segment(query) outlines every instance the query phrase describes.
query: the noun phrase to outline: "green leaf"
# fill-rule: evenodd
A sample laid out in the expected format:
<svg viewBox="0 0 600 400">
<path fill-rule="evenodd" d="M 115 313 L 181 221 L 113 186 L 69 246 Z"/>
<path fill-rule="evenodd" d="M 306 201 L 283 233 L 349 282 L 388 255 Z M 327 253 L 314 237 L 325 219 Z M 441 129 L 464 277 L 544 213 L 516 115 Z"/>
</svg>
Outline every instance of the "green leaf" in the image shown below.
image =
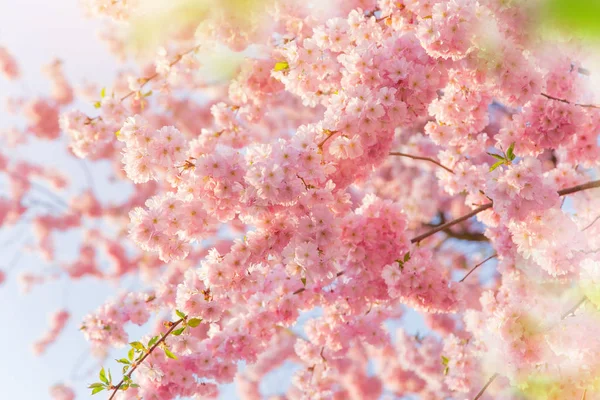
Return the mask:
<svg viewBox="0 0 600 400">
<path fill-rule="evenodd" d="M 128 371 L 130 366 L 128 365 L 124 365 L 122 369 L 122 373 L 124 374 Z"/>
<path fill-rule="evenodd" d="M 181 335 L 185 330 L 185 327 L 183 327 L 173 331 L 172 334 L 172 335 L 177 336 Z"/>
<path fill-rule="evenodd" d="M 165 347 L 163 350 L 164 350 L 165 355 L 169 358 L 177 360 L 177 356 L 172 353 L 169 349 Z"/>
<path fill-rule="evenodd" d="M 94 395 L 106 389 L 104 388 L 106 387 L 95 387 L 92 391 L 92 395 Z"/>
<path fill-rule="evenodd" d="M 446 357 L 442 355 L 441 357 L 442 361 L 442 364 L 445 366 L 447 366 L 449 362 L 449 358 Z"/>
<path fill-rule="evenodd" d="M 115 360 L 119 363 L 126 364 L 130 364 L 130 361 L 128 359 L 124 358 L 120 359 Z"/>
<path fill-rule="evenodd" d="M 141 387 L 137 384 L 133 383 L 129 385 L 131 386 L 130 387 L 134 388 L 138 388 Z"/>
<path fill-rule="evenodd" d="M 131 386 L 128 384 L 123 384 L 119 389 L 120 390 L 125 391 Z"/>
<path fill-rule="evenodd" d="M 600 3 L 596 0 L 549 0 L 542 3 L 541 16 L 540 23 L 547 28 L 549 26 L 561 30 L 570 36 L 577 35 L 584 38 L 597 39 L 600 37 L 600 24 L 597 22 L 600 21 Z"/>
<path fill-rule="evenodd" d="M 131 342 L 130 345 L 136 350 L 140 351 L 144 351 L 145 350 L 145 346 L 141 343 L 137 341 L 133 342 Z"/>
<path fill-rule="evenodd" d="M 187 320 L 187 325 L 193 328 L 199 326 L 202 321 L 202 319 L 198 318 L 193 318 L 188 321 Z"/>
<path fill-rule="evenodd" d="M 152 347 L 159 339 L 159 336 L 153 336 L 155 337 L 151 338 L 148 344 L 148 347 Z"/>
<path fill-rule="evenodd" d="M 131 348 L 128 352 L 128 357 L 130 361 L 133 361 L 135 353 L 135 352 L 134 348 Z"/>
<path fill-rule="evenodd" d="M 179 310 L 175 310 L 176 315 L 181 318 L 186 318 L 186 315 L 184 313 Z"/>
<path fill-rule="evenodd" d="M 503 165 L 505 162 L 505 160 L 502 160 L 495 163 L 495 164 L 491 166 L 489 172 L 493 171 L 501 165 Z"/>
<path fill-rule="evenodd" d="M 301 281 L 304 287 L 305 285 L 306 287 L 306 279 L 307 278 L 303 277 L 302 276 Z"/>
<path fill-rule="evenodd" d="M 96 101 L 94 104 L 94 107 L 97 108 L 101 108 L 101 103 L 100 101 Z"/>
<path fill-rule="evenodd" d="M 111 373 L 109 368 L 108 372 L 108 376 L 109 384 L 112 384 L 112 378 Z"/>
<path fill-rule="evenodd" d="M 91 384 L 87 387 L 91 389 L 98 387 L 102 387 L 106 386 L 102 383 L 98 382 Z"/>
<path fill-rule="evenodd" d="M 143 94 L 143 97 L 147 97 L 151 96 L 153 92 L 152 91 L 153 90 L 148 91 L 147 93 Z"/>
<path fill-rule="evenodd" d="M 106 88 L 102 88 L 101 92 L 100 93 L 101 98 L 104 98 L 106 94 Z"/>
<path fill-rule="evenodd" d="M 404 259 L 404 263 L 408 262 L 410 260 L 411 256 L 410 252 L 409 252 L 405 254 Z"/>
<path fill-rule="evenodd" d="M 514 151 L 515 143 L 516 142 L 513 142 L 508 149 L 506 155 L 507 153 L 507 158 L 511 161 L 515 159 Z"/>
<path fill-rule="evenodd" d="M 100 380 L 106 384 L 110 383 L 109 382 L 106 376 L 106 373 L 104 368 L 103 367 L 100 371 L 99 376 Z"/>
<path fill-rule="evenodd" d="M 497 160 L 501 160 L 503 161 L 506 159 L 503 156 L 496 154 L 488 152 L 487 153 L 487 154 L 497 159 Z"/>
<path fill-rule="evenodd" d="M 289 65 L 288 62 L 277 62 L 274 67 L 274 71 L 281 71 L 289 69 Z"/>
<path fill-rule="evenodd" d="M 443 374 L 446 375 L 447 375 L 449 371 L 449 367 L 447 365 L 444 369 Z"/>
</svg>

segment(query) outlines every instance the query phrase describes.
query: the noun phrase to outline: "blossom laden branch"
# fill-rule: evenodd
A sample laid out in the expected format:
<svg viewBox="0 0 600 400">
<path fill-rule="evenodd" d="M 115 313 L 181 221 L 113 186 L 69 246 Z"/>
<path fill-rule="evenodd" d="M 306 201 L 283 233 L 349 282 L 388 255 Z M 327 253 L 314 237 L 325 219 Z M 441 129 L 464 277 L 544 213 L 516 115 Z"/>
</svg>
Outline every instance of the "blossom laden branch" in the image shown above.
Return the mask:
<svg viewBox="0 0 600 400">
<path fill-rule="evenodd" d="M 132 342 L 132 349 L 129 353 L 129 361 L 132 361 L 134 352 L 132 350 L 137 350 L 142 352 L 143 356 L 131 364 L 131 369 L 116 386 L 110 385 L 109 389 L 113 391 L 109 399 L 109 400 L 113 399 L 116 394 L 119 390 L 126 390 L 124 387 L 128 388 L 135 384 L 130 383 L 132 374 L 155 349 L 163 343 L 166 339 L 177 327 L 180 324 L 185 320 L 185 318 L 181 318 L 175 322 L 171 322 L 171 326 L 167 332 L 158 340 L 151 339 L 149 343 L 148 342 L 149 347 L 146 351 L 145 347 L 140 342 Z"/>
<path fill-rule="evenodd" d="M 170 335 L 178 336 L 182 334 L 187 327 L 196 327 L 200 324 L 202 320 L 198 318 L 194 318 L 188 319 L 188 317 L 180 311 L 175 312 L 181 318 L 173 322 L 169 321 L 164 324 L 169 327 L 168 331 L 159 336 L 155 336 L 149 341 L 147 347 L 139 342 L 130 342 L 131 348 L 128 353 L 128 357 L 117 360 L 120 364 L 125 364 L 122 371 L 127 373 L 118 384 L 113 385 L 109 370 L 107 375 L 103 367 L 100 373 L 100 378 L 101 382 L 94 383 L 88 386 L 92 391 L 92 395 L 106 389 L 112 390 L 109 400 L 113 399 L 116 394 L 119 390 L 126 390 L 131 387 L 138 387 L 132 381 L 131 377 L 133 373 L 157 347 L 162 347 L 167 357 L 175 359 L 177 358 L 165 345 L 166 338 Z M 135 359 L 135 353 L 139 353 L 138 359 Z M 177 327 L 183 323 L 182 329 Z"/>
<path fill-rule="evenodd" d="M 140 78 L 139 83 L 140 81 L 140 90 L 135 91 L 133 90 L 126 94 L 120 100 L 121 102 L 125 100 L 136 93 L 140 92 L 143 87 L 148 83 L 160 76 L 159 72 L 155 72 L 154 74 L 148 77 L 144 78 Z M 171 63 L 169 63 L 169 67 L 176 65 L 184 56 L 192 53 L 198 50 L 202 46 L 198 45 L 184 52 L 177 55 Z"/>
</svg>

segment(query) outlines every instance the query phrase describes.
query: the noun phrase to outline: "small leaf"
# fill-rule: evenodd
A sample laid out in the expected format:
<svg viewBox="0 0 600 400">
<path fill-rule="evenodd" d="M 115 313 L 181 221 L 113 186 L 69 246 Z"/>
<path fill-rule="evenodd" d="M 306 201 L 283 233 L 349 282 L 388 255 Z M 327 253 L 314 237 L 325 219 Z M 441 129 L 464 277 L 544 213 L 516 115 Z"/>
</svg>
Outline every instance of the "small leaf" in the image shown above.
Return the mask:
<svg viewBox="0 0 600 400">
<path fill-rule="evenodd" d="M 169 358 L 177 360 L 177 356 L 174 355 L 169 349 L 165 347 L 163 350 L 164 350 L 165 355 Z"/>
<path fill-rule="evenodd" d="M 410 252 L 409 252 L 405 254 L 404 259 L 404 263 L 408 262 L 410 260 L 411 256 Z"/>
<path fill-rule="evenodd" d="M 512 161 L 512 160 L 516 159 L 515 158 L 514 152 L 515 142 L 513 142 L 508 149 L 506 155 L 507 153 L 507 158 Z"/>
<path fill-rule="evenodd" d="M 101 103 L 100 101 L 96 101 L 94 104 L 94 107 L 97 108 L 101 108 Z"/>
<path fill-rule="evenodd" d="M 181 335 L 185 330 L 185 327 L 183 327 L 173 331 L 172 334 L 172 335 L 177 336 Z"/>
<path fill-rule="evenodd" d="M 446 375 L 447 375 L 449 371 L 449 367 L 446 366 L 444 369 L 443 374 Z"/>
<path fill-rule="evenodd" d="M 148 347 L 152 347 L 159 339 L 159 336 L 153 336 L 155 337 L 151 338 L 148 344 Z"/>
<path fill-rule="evenodd" d="M 104 384 L 99 382 L 97 382 L 92 384 L 91 384 L 87 387 L 91 389 L 98 387 L 104 387 Z"/>
<path fill-rule="evenodd" d="M 136 350 L 140 351 L 144 351 L 145 350 L 145 346 L 141 343 L 137 341 L 133 342 L 131 342 L 130 345 Z"/>
<path fill-rule="evenodd" d="M 202 321 L 202 319 L 198 318 L 191 318 L 187 323 L 190 327 L 194 328 L 198 326 L 199 326 Z"/>
<path fill-rule="evenodd" d="M 122 373 L 124 374 L 128 371 L 130 366 L 128 365 L 124 365 L 122 369 Z"/>
<path fill-rule="evenodd" d="M 501 165 L 503 165 L 505 162 L 505 160 L 501 160 L 503 161 L 499 161 L 495 163 L 495 164 L 491 166 L 489 172 L 493 171 Z"/>
<path fill-rule="evenodd" d="M 176 310 L 175 312 L 177 316 L 181 318 L 185 318 L 187 316 L 184 313 L 179 310 Z"/>
<path fill-rule="evenodd" d="M 289 65 L 288 62 L 277 62 L 274 67 L 274 71 L 281 71 L 289 69 Z"/>
<path fill-rule="evenodd" d="M 111 373 L 109 368 L 108 373 L 108 378 L 109 384 L 112 384 L 112 378 Z"/>
<path fill-rule="evenodd" d="M 103 367 L 100 371 L 99 376 L 100 380 L 106 384 L 110 383 L 109 382 L 106 376 L 105 370 Z"/>
<path fill-rule="evenodd" d="M 125 391 L 131 386 L 128 384 L 123 384 L 119 389 L 120 390 Z"/>
<path fill-rule="evenodd" d="M 488 152 L 487 153 L 487 154 L 497 159 L 497 160 L 501 160 L 503 161 L 506 159 L 503 156 L 496 154 Z"/>
<path fill-rule="evenodd" d="M 116 360 L 118 363 L 126 364 L 130 364 L 130 361 L 128 359 L 124 358 Z"/>
<path fill-rule="evenodd" d="M 306 279 L 307 278 L 303 277 L 302 276 L 301 281 L 304 287 L 305 285 L 306 287 Z"/>
<path fill-rule="evenodd" d="M 133 361 L 135 353 L 135 352 L 134 348 L 131 348 L 128 352 L 128 357 L 130 361 Z"/>
<path fill-rule="evenodd" d="M 133 383 L 129 385 L 131 386 L 130 387 L 134 388 L 138 388 L 141 387 L 137 384 Z"/>
<path fill-rule="evenodd" d="M 143 94 L 143 97 L 147 97 L 151 96 L 153 92 L 152 91 L 151 89 L 150 91 L 147 91 L 149 92 Z"/>
<path fill-rule="evenodd" d="M 449 358 L 446 357 L 442 355 L 441 357 L 442 361 L 442 364 L 445 366 L 447 366 L 449 362 Z"/>
<path fill-rule="evenodd" d="M 106 387 L 97 387 L 92 390 L 92 395 L 94 395 L 106 389 L 104 388 Z"/>
<path fill-rule="evenodd" d="M 104 98 L 106 94 L 106 88 L 102 88 L 101 92 L 100 93 L 101 98 Z"/>
</svg>

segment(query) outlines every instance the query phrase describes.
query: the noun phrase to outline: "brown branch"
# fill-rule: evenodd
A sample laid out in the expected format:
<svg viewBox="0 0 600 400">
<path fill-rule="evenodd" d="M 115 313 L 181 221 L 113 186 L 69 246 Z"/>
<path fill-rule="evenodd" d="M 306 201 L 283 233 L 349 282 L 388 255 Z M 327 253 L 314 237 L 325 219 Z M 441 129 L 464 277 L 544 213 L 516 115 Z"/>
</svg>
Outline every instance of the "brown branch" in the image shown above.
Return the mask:
<svg viewBox="0 0 600 400">
<path fill-rule="evenodd" d="M 568 317 L 570 315 L 574 313 L 582 304 L 586 302 L 587 298 L 584 296 L 581 300 L 561 316 L 561 321 Z M 479 392 L 473 400 L 477 400 L 482 396 L 485 391 L 498 375 L 498 373 L 495 373 L 488 381 L 486 384 Z M 553 328 L 554 327 L 549 327 L 548 330 Z M 584 392 L 584 396 L 585 398 L 585 394 Z"/>
<path fill-rule="evenodd" d="M 443 224 L 436 227 L 416 237 L 411 239 L 411 243 L 418 243 L 428 237 L 436 233 L 444 230 L 452 226 L 462 222 L 492 207 L 494 202 L 492 202 L 479 206 L 479 207 L 467 214 L 456 219 Z M 596 188 L 600 188 L 600 179 L 583 184 L 564 189 L 558 191 L 559 196 L 564 196 L 585 190 Z"/>
<path fill-rule="evenodd" d="M 417 156 L 399 152 L 390 152 L 389 155 L 396 156 L 411 158 L 411 159 L 418 160 L 428 161 L 435 164 L 440 167 L 453 174 L 455 174 L 453 170 L 443 165 L 439 162 L 432 158 L 420 156 Z"/>
<path fill-rule="evenodd" d="M 133 364 L 131 370 L 124 376 L 130 378 L 133 373 L 142 362 L 161 344 L 163 343 L 168 336 L 178 325 L 185 320 L 182 318 L 173 323 L 169 329 L 153 346 L 149 348 L 146 354 L 137 362 Z M 126 378 L 123 378 L 114 388 L 109 400 L 112 400 L 118 391 L 120 387 L 124 384 Z"/>
<path fill-rule="evenodd" d="M 498 374 L 496 373 L 494 374 L 493 374 L 485 385 L 474 398 L 473 400 L 477 400 L 482 396 L 485 391 L 492 383 L 498 376 Z"/>
<path fill-rule="evenodd" d="M 498 254 L 493 254 L 473 267 L 459 282 L 463 282 L 466 278 L 480 266 L 487 262 L 488 261 L 498 256 L 496 255 Z"/>
<path fill-rule="evenodd" d="M 563 189 L 558 191 L 559 196 L 563 196 L 571 194 L 577 192 L 590 189 L 596 188 L 600 188 L 600 180 L 596 180 L 596 181 L 587 182 L 587 183 L 574 186 L 569 188 Z"/>
<path fill-rule="evenodd" d="M 462 222 L 476 215 L 481 212 L 486 210 L 492 207 L 493 203 L 487 203 L 477 208 L 469 213 L 462 216 L 456 219 L 443 224 L 436 227 L 416 237 L 411 239 L 411 243 L 418 243 L 428 237 L 436 233 L 444 230 L 452 226 Z"/>
<path fill-rule="evenodd" d="M 541 93 L 541 95 L 549 99 L 557 101 L 568 104 L 582 107 L 587 108 L 591 108 L 600 109 L 600 105 L 589 104 L 573 103 L 565 99 L 558 98 L 547 94 L 545 93 Z"/>
</svg>

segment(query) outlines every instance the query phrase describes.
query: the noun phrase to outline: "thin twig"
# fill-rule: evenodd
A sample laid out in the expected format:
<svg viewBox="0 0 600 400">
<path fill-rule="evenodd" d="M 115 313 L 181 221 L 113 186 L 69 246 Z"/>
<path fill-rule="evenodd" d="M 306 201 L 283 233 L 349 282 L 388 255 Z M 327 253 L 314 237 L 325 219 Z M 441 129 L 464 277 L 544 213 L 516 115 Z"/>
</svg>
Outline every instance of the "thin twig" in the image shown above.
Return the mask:
<svg viewBox="0 0 600 400">
<path fill-rule="evenodd" d="M 182 318 L 173 323 L 169 330 L 158 340 L 138 362 L 134 363 L 131 369 L 125 376 L 130 378 L 133 373 L 137 368 L 159 345 L 163 343 L 168 336 L 184 319 Z M 117 384 L 112 393 L 108 400 L 112 400 L 118 391 L 120 387 L 124 384 L 126 378 L 124 378 Z"/>
<path fill-rule="evenodd" d="M 494 373 L 496 374 L 493 374 L 485 385 L 474 398 L 473 400 L 477 400 L 482 396 L 485 391 L 492 383 L 497 377 L 498 375 L 498 373 Z"/>
<path fill-rule="evenodd" d="M 563 320 L 575 312 L 587 299 L 588 298 L 584 296 L 582 299 L 561 316 L 561 320 Z"/>
<path fill-rule="evenodd" d="M 94 180 L 90 170 L 85 160 L 81 159 L 79 159 L 81 167 L 84 173 L 87 183 L 88 189 L 93 193 L 95 193 L 95 189 Z"/>
<path fill-rule="evenodd" d="M 66 201 L 44 186 L 38 184 L 27 177 L 22 176 L 17 173 L 9 173 L 10 177 L 18 179 L 24 182 L 39 191 L 42 192 L 64 207 L 69 208 L 69 206 Z"/>
<path fill-rule="evenodd" d="M 389 155 L 396 156 L 405 157 L 417 160 L 429 161 L 451 173 L 454 174 L 453 170 L 443 165 L 439 162 L 432 158 L 421 156 L 417 156 L 409 154 L 398 152 L 390 152 Z"/>
<path fill-rule="evenodd" d="M 463 282 L 466 278 L 480 266 L 487 262 L 488 261 L 498 256 L 496 255 L 498 254 L 493 254 L 473 267 L 459 282 Z"/>
<path fill-rule="evenodd" d="M 584 228 L 581 230 L 584 231 L 590 228 L 599 220 L 600 220 L 600 215 L 598 215 L 593 221 Z"/>
</svg>

